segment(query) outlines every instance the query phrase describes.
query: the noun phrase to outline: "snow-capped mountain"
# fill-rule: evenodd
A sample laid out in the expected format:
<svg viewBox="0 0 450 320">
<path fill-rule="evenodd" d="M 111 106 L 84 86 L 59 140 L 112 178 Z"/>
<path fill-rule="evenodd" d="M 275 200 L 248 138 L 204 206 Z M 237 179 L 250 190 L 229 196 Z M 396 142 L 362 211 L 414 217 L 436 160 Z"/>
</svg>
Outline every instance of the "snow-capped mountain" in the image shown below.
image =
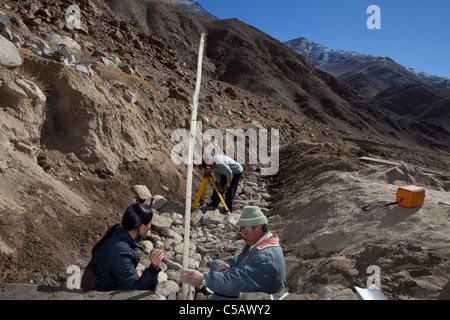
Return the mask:
<svg viewBox="0 0 450 320">
<path fill-rule="evenodd" d="M 442 88 L 443 93 L 448 92 L 450 85 L 450 78 L 448 77 L 442 77 L 428 74 L 424 72 L 416 70 L 411 68 L 407 68 L 407 70 L 414 74 L 424 82 L 429 84 L 433 86 L 437 90 L 440 88 Z M 450 97 L 448 94 L 445 96 Z"/>
<path fill-rule="evenodd" d="M 348 72 L 350 68 L 358 68 L 365 65 L 386 59 L 386 57 L 376 57 L 362 54 L 355 52 L 351 52 L 331 49 L 323 45 L 310 41 L 303 37 L 285 42 L 285 44 L 296 52 L 300 54 L 309 62 L 321 70 L 331 73 L 336 76 L 339 76 Z"/>
<path fill-rule="evenodd" d="M 208 12 L 204 10 L 202 6 L 196 2 L 189 0 L 173 0 L 174 4 L 180 7 L 185 11 L 192 15 L 205 20 L 214 20 L 219 19 Z"/>
<path fill-rule="evenodd" d="M 422 86 L 435 93 L 446 97 L 450 97 L 450 78 L 435 76 L 419 71 L 402 66 L 391 59 L 387 57 L 379 57 L 367 55 L 359 53 L 331 49 L 323 45 L 315 43 L 302 37 L 284 43 L 296 52 L 300 54 L 309 62 L 318 68 L 331 74 L 354 87 L 356 91 L 366 98 L 372 99 L 377 93 L 392 87 L 408 85 L 413 86 Z"/>
</svg>

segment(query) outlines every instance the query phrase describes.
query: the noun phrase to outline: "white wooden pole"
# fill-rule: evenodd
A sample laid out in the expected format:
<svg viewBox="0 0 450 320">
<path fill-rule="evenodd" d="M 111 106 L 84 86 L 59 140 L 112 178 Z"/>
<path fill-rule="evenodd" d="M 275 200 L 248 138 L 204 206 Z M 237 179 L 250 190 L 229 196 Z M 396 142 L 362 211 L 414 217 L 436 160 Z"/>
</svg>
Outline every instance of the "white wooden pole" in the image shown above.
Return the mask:
<svg viewBox="0 0 450 320">
<path fill-rule="evenodd" d="M 190 127 L 190 135 L 188 159 L 187 181 L 186 190 L 185 213 L 184 241 L 183 258 L 183 268 L 184 270 L 188 269 L 189 248 L 190 238 L 190 224 L 192 193 L 192 186 L 194 151 L 194 147 L 196 132 L 196 125 L 198 102 L 201 83 L 201 79 L 203 55 L 205 38 L 205 33 L 201 34 L 198 57 L 197 78 L 195 90 L 193 98 L 193 104 Z M 182 296 L 184 300 L 188 300 L 188 285 L 184 282 L 182 285 Z"/>
</svg>

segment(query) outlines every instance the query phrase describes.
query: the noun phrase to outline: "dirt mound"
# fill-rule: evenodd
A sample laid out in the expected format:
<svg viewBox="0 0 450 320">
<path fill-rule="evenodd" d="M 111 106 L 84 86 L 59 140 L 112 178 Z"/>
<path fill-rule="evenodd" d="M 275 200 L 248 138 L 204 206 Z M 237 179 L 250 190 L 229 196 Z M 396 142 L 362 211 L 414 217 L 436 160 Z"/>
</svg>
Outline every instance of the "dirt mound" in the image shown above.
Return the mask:
<svg viewBox="0 0 450 320">
<path fill-rule="evenodd" d="M 423 172 L 418 168 L 408 164 L 403 164 L 389 169 L 383 170 L 369 169 L 361 171 L 358 175 L 368 180 L 375 180 L 391 184 L 418 185 L 441 191 L 450 191 L 450 183 L 434 177 L 431 175 Z"/>
<path fill-rule="evenodd" d="M 410 297 L 432 299 L 449 297 L 448 286 L 449 251 L 447 247 L 450 206 L 448 199 L 449 183 L 424 173 L 414 166 L 404 164 L 397 167 L 387 167 L 359 162 L 357 157 L 342 157 L 339 150 L 331 144 L 304 144 L 284 150 L 283 159 L 296 158 L 298 162 L 283 166 L 274 181 L 271 192 L 277 197 L 270 212 L 288 254 L 288 278 L 289 290 L 296 292 L 313 293 L 321 296 L 330 290 L 341 291 L 353 286 L 368 287 L 373 276 L 373 265 L 377 268 L 382 290 L 390 299 L 406 299 Z M 425 204 L 421 207 L 409 209 L 398 206 L 383 207 L 373 211 L 362 211 L 363 206 L 394 202 L 397 188 L 412 184 L 423 186 L 426 190 Z"/>
</svg>

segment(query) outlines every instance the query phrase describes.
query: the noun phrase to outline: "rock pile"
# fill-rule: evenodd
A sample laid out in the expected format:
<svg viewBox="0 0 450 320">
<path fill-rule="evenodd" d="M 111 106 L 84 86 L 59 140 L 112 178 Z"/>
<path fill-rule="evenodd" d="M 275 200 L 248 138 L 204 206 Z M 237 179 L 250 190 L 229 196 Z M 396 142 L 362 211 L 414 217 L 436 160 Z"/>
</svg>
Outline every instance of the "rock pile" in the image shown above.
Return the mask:
<svg viewBox="0 0 450 320">
<path fill-rule="evenodd" d="M 215 259 L 227 259 L 240 253 L 245 243 L 240 237 L 238 223 L 242 208 L 247 205 L 257 205 L 267 212 L 269 198 L 264 181 L 257 182 L 252 180 L 256 180 L 256 175 L 250 173 L 255 179 L 241 181 L 236 194 L 233 212 L 228 215 L 223 213 L 221 205 L 216 210 L 206 206 L 191 210 L 188 268 L 208 272 L 210 263 Z M 146 186 L 136 185 L 132 189 L 136 195 L 137 201 L 150 204 L 155 213 L 152 223 L 152 228 L 141 243 L 141 262 L 137 269 L 142 269 L 150 266 L 149 253 L 155 248 L 164 250 L 165 257 L 159 277 L 159 284 L 155 292 L 169 299 L 180 299 L 182 284 L 179 280 L 183 262 L 185 223 L 184 217 L 185 209 L 176 202 L 166 200 L 163 196 L 157 195 L 152 196 Z M 195 294 L 195 299 L 207 299 L 205 295 L 200 292 L 194 293 L 194 287 L 190 287 L 191 294 Z"/>
</svg>

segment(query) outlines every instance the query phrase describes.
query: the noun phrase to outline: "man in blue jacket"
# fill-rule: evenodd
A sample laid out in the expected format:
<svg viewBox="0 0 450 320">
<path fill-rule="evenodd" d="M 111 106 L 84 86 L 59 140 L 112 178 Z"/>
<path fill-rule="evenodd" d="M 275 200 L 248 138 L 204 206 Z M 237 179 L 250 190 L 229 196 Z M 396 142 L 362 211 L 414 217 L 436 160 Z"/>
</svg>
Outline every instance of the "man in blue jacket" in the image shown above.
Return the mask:
<svg viewBox="0 0 450 320">
<path fill-rule="evenodd" d="M 254 206 L 248 206 L 243 209 L 244 210 L 238 223 L 241 229 L 241 235 L 246 244 L 241 253 L 237 256 L 227 260 L 226 262 L 218 259 L 213 261 L 210 267 L 210 272 L 206 274 L 193 270 L 182 270 L 180 280 L 183 282 L 197 286 L 205 285 L 209 289 L 214 292 L 212 299 L 239 299 L 240 292 L 263 292 L 271 294 L 280 292 L 284 289 L 286 281 L 285 277 L 286 271 L 285 259 L 280 245 L 278 236 L 267 230 L 267 219 L 258 207 Z"/>
</svg>

